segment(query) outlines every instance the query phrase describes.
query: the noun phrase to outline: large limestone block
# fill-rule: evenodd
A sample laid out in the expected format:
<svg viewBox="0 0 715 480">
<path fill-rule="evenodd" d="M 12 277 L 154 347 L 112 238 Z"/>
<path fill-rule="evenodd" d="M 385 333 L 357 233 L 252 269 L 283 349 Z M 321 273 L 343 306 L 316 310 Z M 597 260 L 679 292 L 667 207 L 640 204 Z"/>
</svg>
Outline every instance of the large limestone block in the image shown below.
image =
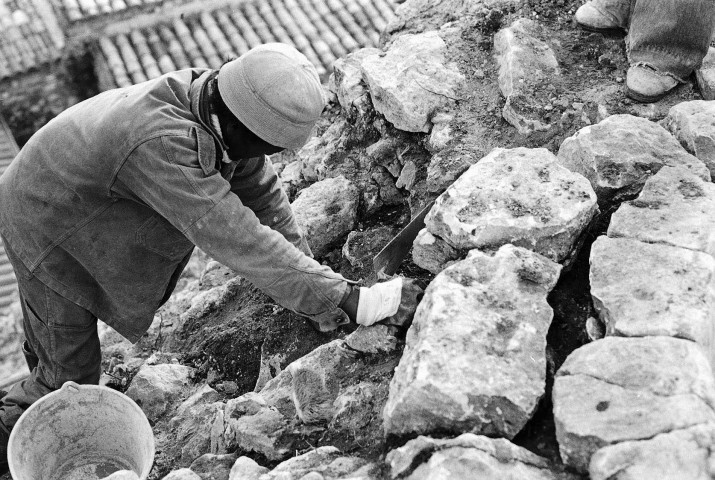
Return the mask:
<svg viewBox="0 0 715 480">
<path fill-rule="evenodd" d="M 509 243 L 532 250 L 558 262 L 564 260 L 572 250 L 579 237 L 598 210 L 596 196 L 588 181 L 582 176 L 569 171 L 558 163 L 555 156 L 545 149 L 503 149 L 497 148 L 470 168 L 439 197 L 425 220 L 427 230 L 458 250 L 478 249 L 494 249 Z"/>
<path fill-rule="evenodd" d="M 710 365 L 700 349 L 691 341 L 667 337 L 628 338 L 607 337 L 577 349 L 569 356 L 556 375 L 553 392 L 554 418 L 561 457 L 565 463 L 583 472 L 587 472 L 592 455 L 602 447 L 626 441 L 649 439 L 659 434 L 715 421 L 715 389 Z"/>
<path fill-rule="evenodd" d="M 675 246 L 708 253 L 715 256 L 715 185 L 704 180 L 684 167 L 664 167 L 646 182 L 640 194 L 636 200 L 624 202 L 612 216 L 608 231 L 609 237 L 622 237 L 635 239 L 648 243 L 657 243 Z"/>
<path fill-rule="evenodd" d="M 322 446 L 301 455 L 296 456 L 281 463 L 272 470 L 262 475 L 259 480 L 333 480 L 349 478 L 358 479 L 362 478 L 366 479 L 377 478 L 378 468 L 364 459 L 353 457 L 342 456 L 337 448 L 330 446 Z"/>
<path fill-rule="evenodd" d="M 650 439 L 639 441 L 629 441 L 605 447 L 597 451 L 592 457 L 589 468 L 590 480 L 711 480 L 715 474 L 715 424 L 706 424 L 658 435 Z"/>
<path fill-rule="evenodd" d="M 169 406 L 179 395 L 188 384 L 194 370 L 186 366 L 175 364 L 160 364 L 156 365 L 143 365 L 133 379 L 131 384 L 125 393 L 140 406 L 149 419 L 153 421 L 165 413 Z"/>
<path fill-rule="evenodd" d="M 252 391 L 235 399 L 229 400 L 226 404 L 224 412 L 224 420 L 223 441 L 228 449 L 238 447 L 244 451 L 251 451 L 260 453 L 272 460 L 280 460 L 290 453 L 288 447 L 282 438 L 284 431 L 289 425 L 289 421 L 274 407 L 267 404 L 264 398 Z"/>
<path fill-rule="evenodd" d="M 711 177 L 715 175 L 715 101 L 696 100 L 677 104 L 672 107 L 664 121 L 664 125 L 680 142 L 687 150 L 705 163 L 711 173 Z"/>
<path fill-rule="evenodd" d="M 510 26 L 499 31 L 494 37 L 494 48 L 499 68 L 499 87 L 506 100 L 503 110 L 503 118 L 515 127 L 522 134 L 527 135 L 537 131 L 549 130 L 549 123 L 539 114 L 547 112 L 542 108 L 550 104 L 549 96 L 553 90 L 554 83 L 558 82 L 561 75 L 560 69 L 554 52 L 546 43 L 539 39 L 541 29 L 536 22 L 523 18 L 515 21 Z"/>
<path fill-rule="evenodd" d="M 561 266 L 544 257 L 522 248 L 505 245 L 493 256 L 474 250 L 463 260 L 442 271 L 430 284 L 408 331 L 405 350 L 390 385 L 389 397 L 383 413 L 385 432 L 390 434 L 462 432 L 466 430 L 481 434 L 513 437 L 531 416 L 540 398 L 544 394 L 546 363 L 545 357 L 546 335 L 552 319 L 552 310 L 545 299 L 558 279 Z"/>
<path fill-rule="evenodd" d="M 593 243 L 590 260 L 591 264 L 590 279 L 592 297 L 600 318 L 606 324 L 607 334 L 634 337 L 656 335 L 683 338 L 698 342 L 709 357 L 713 357 L 713 326 L 715 307 L 715 260 L 712 256 L 695 251 L 665 245 L 649 244 L 633 240 L 601 236 Z"/>
<path fill-rule="evenodd" d="M 369 93 L 363 80 L 361 68 L 361 61 L 368 56 L 382 53 L 379 49 L 370 47 L 361 49 L 349 54 L 345 57 L 337 59 L 333 64 L 334 73 L 333 73 L 338 100 L 343 109 L 347 111 L 364 108 L 362 103 Z"/>
<path fill-rule="evenodd" d="M 314 182 L 325 179 L 330 171 L 336 164 L 340 163 L 345 155 L 342 147 L 344 134 L 351 127 L 346 118 L 341 116 L 336 119 L 321 136 L 312 137 L 297 153 L 296 158 L 300 163 L 300 175 L 309 182 Z"/>
<path fill-rule="evenodd" d="M 695 71 L 697 81 L 701 94 L 705 100 L 715 100 L 715 48 L 711 46 L 703 60 L 701 67 Z"/>
<path fill-rule="evenodd" d="M 460 92 L 465 80 L 454 63 L 449 63 L 446 58 L 447 46 L 436 30 L 415 35 L 406 34 L 396 39 L 385 53 L 368 56 L 361 61 L 363 77 L 368 85 L 375 109 L 398 129 L 411 132 L 429 132 L 432 126 L 431 119 L 437 113 L 450 105 L 460 97 Z"/>
<path fill-rule="evenodd" d="M 340 176 L 319 181 L 301 191 L 292 206 L 298 224 L 304 233 L 314 255 L 320 256 L 326 253 L 331 245 L 349 233 L 353 228 L 356 222 L 359 193 L 356 187 L 344 177 Z"/>
<path fill-rule="evenodd" d="M 437 439 L 421 436 L 392 451 L 387 454 L 386 461 L 390 468 L 391 478 L 404 478 L 408 480 L 452 479 L 507 480 L 569 480 L 578 478 L 553 465 L 545 459 L 504 439 L 493 439 L 469 433 L 465 433 L 453 439 Z"/>
<path fill-rule="evenodd" d="M 690 169 L 697 175 L 706 180 L 710 180 L 710 174 L 704 163 L 688 153 L 670 133 L 662 127 L 643 118 L 625 114 L 611 116 L 597 124 L 585 127 L 562 143 L 558 153 L 558 161 L 569 169 L 582 175 L 589 179 L 602 205 L 610 205 L 635 196 L 639 193 L 646 180 L 664 166 L 683 166 Z"/>
</svg>

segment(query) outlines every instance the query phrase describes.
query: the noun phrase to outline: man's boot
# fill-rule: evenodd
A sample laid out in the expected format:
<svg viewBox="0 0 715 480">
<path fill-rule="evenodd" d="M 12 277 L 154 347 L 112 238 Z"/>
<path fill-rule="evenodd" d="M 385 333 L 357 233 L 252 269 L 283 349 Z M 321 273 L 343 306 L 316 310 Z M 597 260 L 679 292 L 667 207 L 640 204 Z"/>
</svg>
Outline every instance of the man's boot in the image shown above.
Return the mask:
<svg viewBox="0 0 715 480">
<path fill-rule="evenodd" d="M 626 82 L 626 92 L 627 96 L 639 102 L 648 103 L 655 102 L 661 99 L 671 90 L 678 85 L 679 81 L 669 75 L 663 74 L 656 69 L 647 65 L 636 65 L 630 67 L 627 73 Z"/>
<path fill-rule="evenodd" d="M 574 18 L 578 25 L 587 30 L 604 33 L 611 33 L 625 30 L 628 26 L 629 15 L 630 11 L 630 0 L 591 0 L 579 8 L 576 12 Z"/>
</svg>

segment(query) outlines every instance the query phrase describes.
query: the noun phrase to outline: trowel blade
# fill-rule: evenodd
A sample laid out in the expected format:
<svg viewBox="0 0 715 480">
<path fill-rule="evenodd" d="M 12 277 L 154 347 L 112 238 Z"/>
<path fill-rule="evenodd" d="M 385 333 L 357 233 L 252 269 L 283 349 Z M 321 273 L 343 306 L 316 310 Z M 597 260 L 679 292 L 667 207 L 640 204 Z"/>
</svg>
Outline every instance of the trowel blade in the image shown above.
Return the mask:
<svg viewBox="0 0 715 480">
<path fill-rule="evenodd" d="M 379 279 L 393 275 L 399 267 L 407 254 L 410 250 L 416 237 L 419 232 L 425 225 L 424 221 L 427 214 L 434 205 L 434 200 L 432 200 L 388 243 L 373 259 L 373 271 L 367 278 L 365 282 L 366 286 L 370 286 L 376 283 Z"/>
</svg>

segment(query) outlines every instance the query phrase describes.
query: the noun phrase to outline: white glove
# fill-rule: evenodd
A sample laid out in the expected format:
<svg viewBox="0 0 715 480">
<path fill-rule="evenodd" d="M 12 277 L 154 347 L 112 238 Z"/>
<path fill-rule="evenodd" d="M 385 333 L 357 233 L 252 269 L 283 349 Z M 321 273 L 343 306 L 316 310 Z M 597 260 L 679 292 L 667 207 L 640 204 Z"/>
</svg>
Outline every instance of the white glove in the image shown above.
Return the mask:
<svg viewBox="0 0 715 480">
<path fill-rule="evenodd" d="M 397 277 L 389 281 L 376 284 L 368 288 L 362 287 L 361 286 L 356 317 L 356 322 L 361 325 L 368 326 L 396 314 L 400 306 L 401 301 L 403 281 L 402 277 Z"/>
</svg>

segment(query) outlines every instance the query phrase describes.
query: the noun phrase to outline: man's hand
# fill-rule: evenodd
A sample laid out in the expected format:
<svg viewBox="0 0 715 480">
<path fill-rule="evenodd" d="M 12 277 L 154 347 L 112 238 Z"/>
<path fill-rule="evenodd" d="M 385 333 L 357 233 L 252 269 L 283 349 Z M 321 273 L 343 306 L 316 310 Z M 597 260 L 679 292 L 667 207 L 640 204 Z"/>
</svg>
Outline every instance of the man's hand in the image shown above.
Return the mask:
<svg viewBox="0 0 715 480">
<path fill-rule="evenodd" d="M 409 324 L 422 297 L 423 290 L 414 279 L 397 277 L 387 282 L 376 284 L 368 288 L 359 288 L 352 287 L 352 291 L 342 306 L 351 319 L 360 325 L 369 326 L 379 322 L 389 325 L 403 327 Z"/>
</svg>

